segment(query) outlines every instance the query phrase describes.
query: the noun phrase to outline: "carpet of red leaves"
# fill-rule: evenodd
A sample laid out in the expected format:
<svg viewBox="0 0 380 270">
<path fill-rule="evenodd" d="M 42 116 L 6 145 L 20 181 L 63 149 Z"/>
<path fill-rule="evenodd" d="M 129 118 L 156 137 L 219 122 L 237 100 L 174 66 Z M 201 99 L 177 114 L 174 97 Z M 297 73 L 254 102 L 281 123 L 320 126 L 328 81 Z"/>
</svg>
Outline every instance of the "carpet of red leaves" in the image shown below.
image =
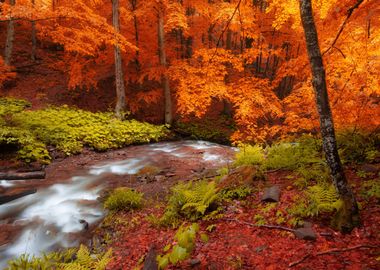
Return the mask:
<svg viewBox="0 0 380 270">
<path fill-rule="evenodd" d="M 223 219 L 199 222 L 201 232 L 206 232 L 210 239 L 205 243 L 198 237 L 195 248 L 191 254 L 191 258 L 178 265 L 169 267 L 169 269 L 298 269 L 380 269 L 380 206 L 375 202 L 365 204 L 361 212 L 362 226 L 353 230 L 351 234 L 342 234 L 331 229 L 325 223 L 314 220 L 313 227 L 317 234 L 317 241 L 311 241 L 298 240 L 292 233 L 284 231 L 246 225 L 225 218 L 254 223 L 253 217 L 260 211 L 260 189 L 242 202 L 234 201 L 226 205 Z M 147 216 L 153 214 L 157 215 L 162 214 L 163 208 L 148 206 L 136 213 L 121 213 L 121 218 L 127 222 L 123 225 L 115 225 L 113 230 L 118 231 L 110 245 L 113 249 L 114 259 L 107 269 L 142 269 L 144 257 L 151 246 L 155 246 L 158 253 L 163 253 L 164 246 L 172 242 L 176 230 L 159 228 L 147 221 Z M 269 182 L 282 186 L 281 202 L 268 215 L 275 215 L 276 211 L 286 208 L 292 200 L 298 191 L 291 187 L 291 181 L 282 176 L 286 175 L 280 172 L 270 175 Z M 214 225 L 215 229 L 211 233 L 205 230 L 210 225 Z M 196 259 L 201 263 L 191 266 L 190 259 Z M 344 250 L 353 246 L 354 250 Z M 327 254 L 317 254 L 325 251 Z"/>
</svg>

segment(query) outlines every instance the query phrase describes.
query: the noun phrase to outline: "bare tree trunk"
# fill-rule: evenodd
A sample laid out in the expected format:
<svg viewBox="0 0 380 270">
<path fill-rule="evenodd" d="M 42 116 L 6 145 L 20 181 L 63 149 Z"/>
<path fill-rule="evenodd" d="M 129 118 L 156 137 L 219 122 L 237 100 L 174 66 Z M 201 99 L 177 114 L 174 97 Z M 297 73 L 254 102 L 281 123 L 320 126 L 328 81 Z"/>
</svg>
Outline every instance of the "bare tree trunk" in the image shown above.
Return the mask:
<svg viewBox="0 0 380 270">
<path fill-rule="evenodd" d="M 36 46 L 37 42 L 36 35 L 36 23 L 35 21 L 31 21 L 31 29 L 32 27 L 31 34 L 32 44 L 31 55 L 31 59 L 33 62 L 36 61 Z M 34 8 L 35 2 L 35 0 L 32 0 L 32 4 Z"/>
<path fill-rule="evenodd" d="M 163 67 L 167 67 L 167 62 L 165 48 L 165 44 L 164 21 L 164 15 L 160 8 L 158 14 L 158 37 L 159 57 L 160 63 Z M 161 78 L 163 90 L 164 90 L 165 114 L 165 124 L 172 124 L 172 109 L 171 92 L 169 82 L 169 80 L 166 74 L 163 74 Z"/>
<path fill-rule="evenodd" d="M 6 65 L 10 65 L 11 63 L 12 53 L 13 49 L 14 35 L 15 34 L 14 27 L 14 22 L 11 17 L 11 20 L 8 22 L 7 33 L 5 48 L 4 53 L 4 62 Z M 10 0 L 10 5 L 14 6 L 15 4 L 15 0 Z"/>
<path fill-rule="evenodd" d="M 123 72 L 122 65 L 122 60 L 120 47 L 116 44 L 114 47 L 115 69 L 116 91 L 117 97 L 115 109 L 115 114 L 117 118 L 122 119 L 124 116 L 124 112 L 126 107 L 125 94 L 125 88 Z M 120 32 L 119 9 L 119 0 L 112 0 L 113 22 L 113 27 L 118 34 Z"/>
<path fill-rule="evenodd" d="M 330 169 L 333 182 L 344 204 L 342 208 L 338 213 L 336 221 L 336 226 L 343 232 L 349 232 L 355 227 L 359 225 L 359 212 L 356 200 L 352 191 L 347 182 L 340 159 L 337 148 L 333 120 L 329 103 L 325 75 L 325 71 L 318 41 L 318 37 L 312 11 L 311 0 L 300 0 L 300 8 L 302 24 L 304 29 L 308 54 L 312 72 L 313 86 L 316 98 L 317 107 L 320 118 L 320 125 L 322 136 L 324 152 Z"/>
<path fill-rule="evenodd" d="M 133 17 L 135 34 L 135 41 L 136 47 L 139 47 L 139 39 L 138 24 L 138 20 L 136 14 L 134 13 Z M 138 73 L 140 70 L 139 53 L 139 52 L 137 49 L 135 55 L 135 59 L 136 69 Z M 135 12 L 136 11 L 137 7 L 137 0 L 131 0 L 132 8 L 133 12 Z"/>
</svg>

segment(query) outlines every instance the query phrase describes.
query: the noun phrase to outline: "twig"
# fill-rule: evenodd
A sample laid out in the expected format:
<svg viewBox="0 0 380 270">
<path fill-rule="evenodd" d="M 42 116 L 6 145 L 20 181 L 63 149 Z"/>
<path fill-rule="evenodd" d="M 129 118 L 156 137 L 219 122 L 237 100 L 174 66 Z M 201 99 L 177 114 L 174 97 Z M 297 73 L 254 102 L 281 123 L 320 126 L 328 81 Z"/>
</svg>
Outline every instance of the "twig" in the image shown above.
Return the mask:
<svg viewBox="0 0 380 270">
<path fill-rule="evenodd" d="M 243 221 L 235 219 L 227 218 L 223 218 L 222 220 L 233 222 L 234 222 L 245 225 L 253 227 L 262 227 L 270 229 L 274 229 L 286 231 L 294 233 L 295 230 L 286 227 L 274 225 L 259 225 Z"/>
<path fill-rule="evenodd" d="M 239 1 L 232 15 L 228 21 L 225 27 L 221 33 L 218 39 L 214 53 L 209 62 L 213 62 L 212 61 L 215 56 L 216 55 L 219 44 L 225 32 L 229 27 L 230 24 L 236 13 L 239 9 L 240 5 L 242 1 L 243 0 L 239 0 Z"/>
<path fill-rule="evenodd" d="M 323 57 L 328 51 L 329 51 L 333 48 L 335 48 L 335 45 L 343 31 L 349 19 L 352 15 L 355 9 L 356 9 L 362 4 L 364 0 L 358 0 L 355 5 L 348 9 L 346 18 L 345 19 L 339 29 L 337 34 L 334 39 L 332 43 L 322 54 Z"/>
<path fill-rule="evenodd" d="M 336 248 L 321 252 L 315 253 L 317 254 L 312 254 L 310 253 L 306 255 L 299 260 L 295 262 L 289 264 L 289 267 L 292 267 L 297 265 L 303 262 L 308 258 L 314 256 L 318 256 L 340 252 L 346 252 L 351 251 L 356 249 L 367 248 L 380 248 L 379 246 L 367 245 L 356 245 L 356 246 L 340 249 L 338 249 Z"/>
</svg>

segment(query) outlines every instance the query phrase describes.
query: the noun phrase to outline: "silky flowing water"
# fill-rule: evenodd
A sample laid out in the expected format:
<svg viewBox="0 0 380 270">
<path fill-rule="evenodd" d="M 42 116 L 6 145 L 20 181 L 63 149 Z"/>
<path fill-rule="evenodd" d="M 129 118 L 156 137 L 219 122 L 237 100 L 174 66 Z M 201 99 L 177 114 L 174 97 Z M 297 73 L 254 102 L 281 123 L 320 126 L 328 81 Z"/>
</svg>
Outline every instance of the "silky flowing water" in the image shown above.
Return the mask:
<svg viewBox="0 0 380 270">
<path fill-rule="evenodd" d="M 4 268 L 8 260 L 24 253 L 37 256 L 44 252 L 60 248 L 72 247 L 79 245 L 78 234 L 84 230 L 84 220 L 90 225 L 100 221 L 105 213 L 97 199 L 101 190 L 105 188 L 110 174 L 125 176 L 137 174 L 145 166 L 153 165 L 158 168 L 168 165 L 167 160 L 171 159 L 186 163 L 193 161 L 201 162 L 203 168 L 212 169 L 224 166 L 230 161 L 235 149 L 217 144 L 201 141 L 180 141 L 137 146 L 125 149 L 130 157 L 120 160 L 106 160 L 86 168 L 85 173 L 81 172 L 69 179 L 57 179 L 56 183 L 40 189 L 35 193 L 2 205 L 0 205 L 0 223 L 12 221 L 12 225 L 21 226 L 23 230 L 9 243 L 0 247 L 0 269 Z M 17 185 L 22 182 L 0 180 L 0 186 L 9 188 Z"/>
</svg>

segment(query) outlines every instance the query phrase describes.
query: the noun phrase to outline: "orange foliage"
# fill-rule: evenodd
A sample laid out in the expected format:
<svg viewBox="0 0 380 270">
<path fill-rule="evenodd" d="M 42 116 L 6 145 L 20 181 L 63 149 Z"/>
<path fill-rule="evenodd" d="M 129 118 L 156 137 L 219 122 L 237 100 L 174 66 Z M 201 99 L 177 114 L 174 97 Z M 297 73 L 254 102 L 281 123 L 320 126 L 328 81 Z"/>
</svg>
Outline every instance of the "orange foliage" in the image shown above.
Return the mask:
<svg viewBox="0 0 380 270">
<path fill-rule="evenodd" d="M 28 0 L 18 0 L 14 7 L 4 3 L 0 4 L 0 22 L 12 18 L 26 20 L 36 20 L 39 40 L 61 44 L 64 49 L 63 57 L 55 60 L 54 67 L 68 73 L 67 87 L 89 89 L 97 87 L 98 82 L 113 75 L 113 45 L 118 44 L 122 48 L 126 82 L 141 85 L 127 91 L 127 101 L 132 112 L 136 112 L 151 105 L 163 102 L 163 93 L 157 88 L 164 73 L 168 76 L 177 105 L 176 110 L 179 116 L 191 115 L 203 118 L 215 100 L 231 103 L 233 110 L 233 117 L 239 130 L 231 137 L 235 141 L 261 141 L 293 133 L 317 131 L 319 127 L 303 33 L 300 23 L 298 1 L 270 0 L 242 1 L 237 8 L 239 1 L 169 0 L 121 0 L 121 33 L 115 33 L 111 24 L 112 13 L 110 1 L 96 0 L 60 1 L 53 6 L 53 0 L 36 0 L 34 6 Z M 373 130 L 380 126 L 380 110 L 379 106 L 380 92 L 380 6 L 377 0 L 365 0 L 353 13 L 336 42 L 331 46 L 350 9 L 358 0 L 313 0 L 315 15 L 322 52 L 327 51 L 324 55 L 328 87 L 333 114 L 337 128 L 342 129 L 354 127 Z M 163 67 L 159 64 L 157 34 L 157 12 L 164 15 L 168 67 Z M 2 63 L 0 58 L 0 83 L 13 75 Z"/>
<path fill-rule="evenodd" d="M 4 82 L 11 79 L 16 77 L 16 73 L 11 71 L 11 69 L 8 65 L 7 67 L 4 62 L 2 57 L 0 55 L 0 88 L 1 88 Z"/>
</svg>

